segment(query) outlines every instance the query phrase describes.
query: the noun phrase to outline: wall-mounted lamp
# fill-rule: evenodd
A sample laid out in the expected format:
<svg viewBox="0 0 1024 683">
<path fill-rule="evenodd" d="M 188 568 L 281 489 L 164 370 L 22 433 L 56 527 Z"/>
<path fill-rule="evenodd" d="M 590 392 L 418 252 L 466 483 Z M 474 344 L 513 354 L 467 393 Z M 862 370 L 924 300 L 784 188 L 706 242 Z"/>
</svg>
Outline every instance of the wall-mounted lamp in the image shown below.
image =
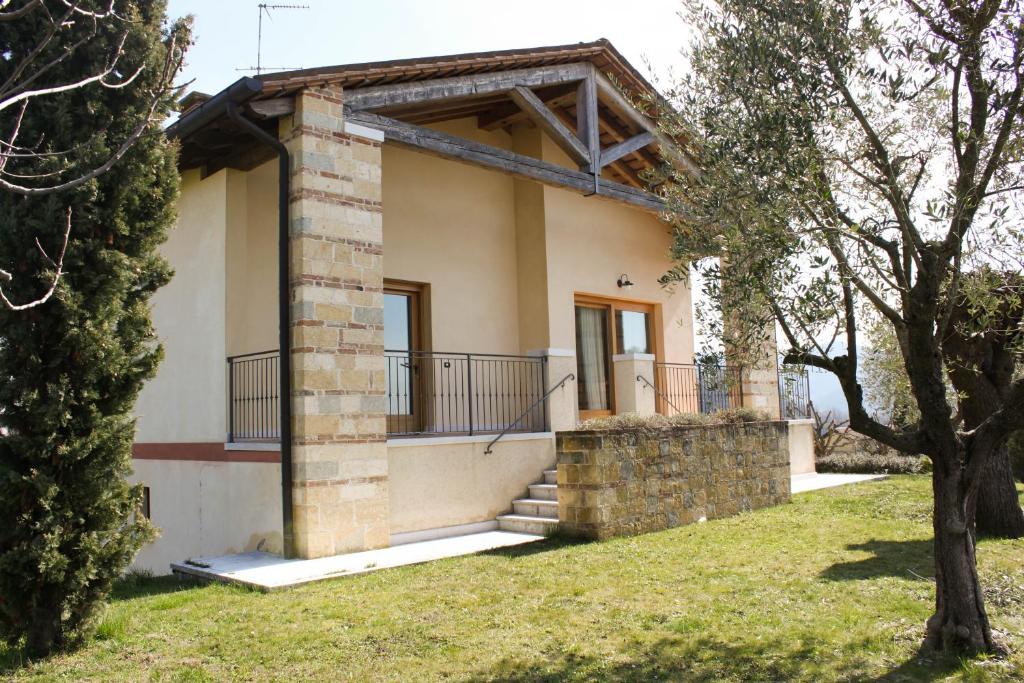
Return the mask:
<svg viewBox="0 0 1024 683">
<path fill-rule="evenodd" d="M 628 290 L 632 288 L 634 284 L 629 278 L 627 274 L 623 273 L 618 277 L 617 283 L 618 287 Z"/>
</svg>

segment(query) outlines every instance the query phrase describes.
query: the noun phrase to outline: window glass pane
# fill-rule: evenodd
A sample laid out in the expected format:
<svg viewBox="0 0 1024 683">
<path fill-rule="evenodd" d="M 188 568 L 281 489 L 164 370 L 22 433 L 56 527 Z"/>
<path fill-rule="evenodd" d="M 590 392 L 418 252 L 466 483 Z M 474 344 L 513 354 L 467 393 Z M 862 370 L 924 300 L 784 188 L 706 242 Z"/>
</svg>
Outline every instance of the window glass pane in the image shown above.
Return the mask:
<svg viewBox="0 0 1024 683">
<path fill-rule="evenodd" d="M 411 305 L 412 297 L 406 295 L 385 293 L 384 298 L 384 331 L 386 371 L 388 415 L 410 415 L 412 411 L 412 375 L 411 371 L 413 359 L 408 353 L 411 343 Z"/>
<path fill-rule="evenodd" d="M 619 310 L 616 313 L 616 327 L 618 343 L 617 353 L 621 354 L 638 353 L 646 354 L 651 352 L 648 335 L 648 314 L 643 312 Z"/>
<path fill-rule="evenodd" d="M 385 293 L 384 298 L 384 341 L 385 349 L 406 351 L 410 350 L 410 307 L 411 297 L 405 295 Z"/>
<path fill-rule="evenodd" d="M 604 309 L 577 306 L 575 310 L 576 324 L 577 365 L 579 410 L 608 410 L 610 406 L 610 388 L 608 368 L 608 311 Z"/>
</svg>

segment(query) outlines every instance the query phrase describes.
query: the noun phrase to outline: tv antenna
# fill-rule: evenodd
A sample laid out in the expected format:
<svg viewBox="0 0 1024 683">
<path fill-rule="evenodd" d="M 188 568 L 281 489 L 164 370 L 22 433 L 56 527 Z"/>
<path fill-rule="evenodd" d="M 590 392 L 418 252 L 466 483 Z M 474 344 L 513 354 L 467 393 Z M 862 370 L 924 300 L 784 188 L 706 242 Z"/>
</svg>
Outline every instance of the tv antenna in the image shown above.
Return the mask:
<svg viewBox="0 0 1024 683">
<path fill-rule="evenodd" d="M 262 22 L 265 14 L 268 20 L 272 20 L 271 14 L 271 10 L 295 10 L 310 9 L 309 5 L 274 4 L 262 3 L 258 3 L 258 37 L 256 66 L 252 67 L 235 69 L 238 71 L 254 71 L 258 75 L 266 68 L 277 70 L 287 70 L 296 68 L 298 67 L 263 67 L 261 62 L 262 44 Z"/>
</svg>

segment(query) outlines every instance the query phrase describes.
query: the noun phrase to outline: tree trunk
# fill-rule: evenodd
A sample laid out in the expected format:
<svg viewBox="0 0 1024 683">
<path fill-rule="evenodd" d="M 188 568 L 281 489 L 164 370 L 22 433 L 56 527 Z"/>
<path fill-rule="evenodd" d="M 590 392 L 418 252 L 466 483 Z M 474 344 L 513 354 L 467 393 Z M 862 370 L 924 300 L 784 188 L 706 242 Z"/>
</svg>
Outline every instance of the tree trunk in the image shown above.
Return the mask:
<svg viewBox="0 0 1024 683">
<path fill-rule="evenodd" d="M 32 616 L 27 626 L 24 652 L 30 659 L 38 659 L 48 656 L 61 648 L 64 642 L 63 637 L 61 619 L 61 607 L 57 598 L 51 595 L 52 591 L 46 591 L 40 602 L 32 611 Z"/>
<path fill-rule="evenodd" d="M 933 471 L 933 489 L 934 495 L 933 524 L 935 537 L 936 613 L 927 621 L 926 648 L 969 653 L 990 652 L 995 649 L 976 568 L 974 536 L 970 529 L 963 472 L 958 464 L 937 463 Z"/>
<path fill-rule="evenodd" d="M 1004 444 L 992 454 L 982 473 L 977 496 L 971 501 L 977 534 L 981 536 L 1009 538 L 1024 538 L 1024 512 L 1019 501 L 1009 457 L 1008 447 Z"/>
</svg>

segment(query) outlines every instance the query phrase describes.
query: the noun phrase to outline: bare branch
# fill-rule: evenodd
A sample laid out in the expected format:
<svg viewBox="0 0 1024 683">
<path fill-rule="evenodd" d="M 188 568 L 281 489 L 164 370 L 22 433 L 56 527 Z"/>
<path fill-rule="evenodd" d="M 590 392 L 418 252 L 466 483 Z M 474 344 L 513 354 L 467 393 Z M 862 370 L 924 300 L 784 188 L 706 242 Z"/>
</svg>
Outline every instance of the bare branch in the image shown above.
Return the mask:
<svg viewBox="0 0 1024 683">
<path fill-rule="evenodd" d="M 72 220 L 72 210 L 69 206 L 66 213 L 66 224 L 61 249 L 58 257 L 55 261 L 47 253 L 36 238 L 36 244 L 39 250 L 46 260 L 56 269 L 48 289 L 43 295 L 29 302 L 21 304 L 16 304 L 11 301 L 0 285 L 0 303 L 10 310 L 15 311 L 26 310 L 41 305 L 50 299 L 54 293 L 64 271 L 63 264 L 71 230 Z M 9 272 L 0 269 L 0 278 L 9 281 L 13 279 Z"/>
<path fill-rule="evenodd" d="M 13 21 L 25 15 L 33 9 L 39 4 L 40 0 L 30 0 L 20 8 L 15 10 L 10 10 L 4 9 L 9 4 L 9 0 L 4 2 L 0 5 L 0 22 Z"/>
</svg>

